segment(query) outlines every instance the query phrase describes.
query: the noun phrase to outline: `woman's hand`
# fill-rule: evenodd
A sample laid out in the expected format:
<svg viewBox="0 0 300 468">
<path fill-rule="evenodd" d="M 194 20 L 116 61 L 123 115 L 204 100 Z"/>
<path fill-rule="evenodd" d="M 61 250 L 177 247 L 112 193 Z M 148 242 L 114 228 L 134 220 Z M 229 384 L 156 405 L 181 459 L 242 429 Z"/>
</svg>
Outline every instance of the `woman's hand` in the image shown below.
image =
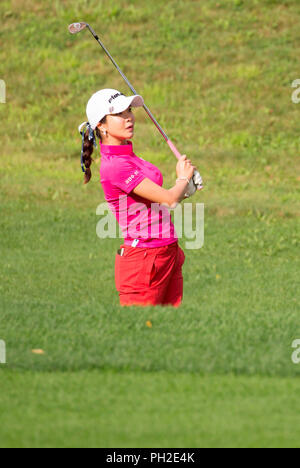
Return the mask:
<svg viewBox="0 0 300 468">
<path fill-rule="evenodd" d="M 179 160 L 176 167 L 177 176 L 178 178 L 182 177 L 186 177 L 190 180 L 193 176 L 194 171 L 196 167 L 192 165 L 191 160 L 188 160 L 186 155 L 183 155 Z"/>
</svg>

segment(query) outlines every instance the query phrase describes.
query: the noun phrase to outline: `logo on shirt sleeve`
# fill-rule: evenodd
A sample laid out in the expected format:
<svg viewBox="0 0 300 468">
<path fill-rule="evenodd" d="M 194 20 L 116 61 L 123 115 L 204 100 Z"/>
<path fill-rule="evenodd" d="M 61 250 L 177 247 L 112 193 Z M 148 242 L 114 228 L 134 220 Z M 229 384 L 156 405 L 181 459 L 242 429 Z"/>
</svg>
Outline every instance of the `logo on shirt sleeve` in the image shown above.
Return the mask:
<svg viewBox="0 0 300 468">
<path fill-rule="evenodd" d="M 135 177 L 138 176 L 139 172 L 137 169 L 130 177 L 129 176 L 125 183 L 128 185 L 132 180 L 134 180 Z"/>
</svg>

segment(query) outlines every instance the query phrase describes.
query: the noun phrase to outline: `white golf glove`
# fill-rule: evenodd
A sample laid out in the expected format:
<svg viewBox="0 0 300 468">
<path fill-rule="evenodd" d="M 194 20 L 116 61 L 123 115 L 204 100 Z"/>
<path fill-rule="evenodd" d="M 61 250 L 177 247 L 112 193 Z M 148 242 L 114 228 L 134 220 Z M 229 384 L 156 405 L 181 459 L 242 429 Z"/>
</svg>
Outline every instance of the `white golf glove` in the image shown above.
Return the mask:
<svg viewBox="0 0 300 468">
<path fill-rule="evenodd" d="M 197 190 L 197 188 L 194 182 L 193 178 L 192 177 L 187 187 L 186 193 L 185 194 L 185 198 L 188 198 L 195 194 L 195 193 Z"/>
<path fill-rule="evenodd" d="M 197 190 L 201 190 L 203 187 L 203 183 L 202 178 L 199 172 L 200 171 L 195 170 L 194 173 L 193 177 L 193 181 L 197 189 Z"/>
<path fill-rule="evenodd" d="M 201 190 L 203 187 L 203 183 L 202 178 L 199 172 L 197 171 L 195 171 L 193 176 L 189 183 L 187 190 L 185 194 L 185 197 L 188 198 L 195 194 L 195 193 L 197 190 Z"/>
</svg>

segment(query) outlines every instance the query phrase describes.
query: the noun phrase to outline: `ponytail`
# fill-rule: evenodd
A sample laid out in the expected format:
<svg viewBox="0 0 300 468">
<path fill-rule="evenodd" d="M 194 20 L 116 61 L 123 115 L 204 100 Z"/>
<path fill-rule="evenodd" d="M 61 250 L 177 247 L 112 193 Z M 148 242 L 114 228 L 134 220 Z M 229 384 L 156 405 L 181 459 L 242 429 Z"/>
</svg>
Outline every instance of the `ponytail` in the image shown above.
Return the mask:
<svg viewBox="0 0 300 468">
<path fill-rule="evenodd" d="M 85 184 L 89 182 L 92 176 L 91 170 L 90 167 L 92 163 L 94 160 L 91 156 L 93 152 L 94 147 L 94 143 L 93 140 L 89 140 L 89 130 L 87 129 L 84 134 L 83 147 L 82 158 L 82 162 L 85 166 L 84 183 Z"/>
<path fill-rule="evenodd" d="M 79 126 L 79 132 L 81 133 L 82 137 L 81 165 L 82 169 L 84 173 L 84 184 L 87 184 L 90 180 L 92 176 L 91 169 L 91 165 L 94 160 L 92 156 L 94 150 L 94 146 L 97 147 L 95 135 L 89 124 L 85 122 Z M 101 134 L 97 126 L 95 130 L 97 136 L 102 144 Z M 102 123 L 106 123 L 106 116 L 99 122 Z M 83 125 L 87 127 L 85 131 L 81 131 Z"/>
</svg>

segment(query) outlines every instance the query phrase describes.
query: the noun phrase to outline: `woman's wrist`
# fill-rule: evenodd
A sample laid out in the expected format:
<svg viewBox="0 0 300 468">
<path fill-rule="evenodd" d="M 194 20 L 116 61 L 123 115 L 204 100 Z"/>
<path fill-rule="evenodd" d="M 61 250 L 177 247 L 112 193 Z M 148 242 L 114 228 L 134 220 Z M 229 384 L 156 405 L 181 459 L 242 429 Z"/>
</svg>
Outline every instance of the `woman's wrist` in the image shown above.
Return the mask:
<svg viewBox="0 0 300 468">
<path fill-rule="evenodd" d="M 188 184 L 190 183 L 190 179 L 189 178 L 184 176 L 181 176 L 176 179 L 176 183 L 178 183 L 180 181 L 184 181 Z"/>
<path fill-rule="evenodd" d="M 173 189 L 171 190 L 173 190 L 176 197 L 176 203 L 180 203 L 185 197 L 185 194 L 188 186 L 190 182 L 190 180 L 188 177 L 184 176 L 179 176 L 176 181 L 176 183 Z"/>
</svg>

